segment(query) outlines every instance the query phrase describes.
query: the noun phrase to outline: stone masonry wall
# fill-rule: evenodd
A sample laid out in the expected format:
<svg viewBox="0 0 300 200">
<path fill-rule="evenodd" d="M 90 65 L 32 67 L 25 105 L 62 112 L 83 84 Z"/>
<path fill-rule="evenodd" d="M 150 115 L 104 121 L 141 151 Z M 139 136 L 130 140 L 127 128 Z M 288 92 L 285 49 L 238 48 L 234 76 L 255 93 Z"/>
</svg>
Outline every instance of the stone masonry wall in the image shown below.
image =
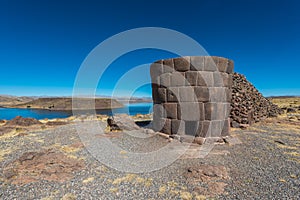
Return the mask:
<svg viewBox="0 0 300 200">
<path fill-rule="evenodd" d="M 152 82 L 152 96 L 154 104 L 153 111 L 153 129 L 168 134 L 184 134 L 202 137 L 217 137 L 229 135 L 230 123 L 229 117 L 230 109 L 233 66 L 233 61 L 221 57 L 199 56 L 191 56 L 164 60 L 160 60 L 152 64 L 150 70 Z"/>
<path fill-rule="evenodd" d="M 235 128 L 246 127 L 262 120 L 269 117 L 275 117 L 280 114 L 282 114 L 282 110 L 277 106 L 267 99 L 248 81 L 244 75 L 236 73 L 234 73 L 233 76 L 232 95 L 230 116 L 231 120 L 231 126 Z"/>
</svg>

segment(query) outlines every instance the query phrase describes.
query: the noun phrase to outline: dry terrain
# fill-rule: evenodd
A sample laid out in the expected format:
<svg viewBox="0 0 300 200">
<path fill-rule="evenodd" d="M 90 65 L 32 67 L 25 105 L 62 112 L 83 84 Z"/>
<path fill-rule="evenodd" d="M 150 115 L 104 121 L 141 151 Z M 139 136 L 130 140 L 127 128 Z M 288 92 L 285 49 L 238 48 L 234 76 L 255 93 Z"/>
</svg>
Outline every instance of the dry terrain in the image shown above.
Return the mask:
<svg viewBox="0 0 300 200">
<path fill-rule="evenodd" d="M 25 103 L 6 106 L 6 107 L 17 108 L 24 108 L 39 109 L 60 110 L 72 110 L 72 98 L 39 98 Z M 123 104 L 114 99 L 104 98 L 98 98 L 94 100 L 89 99 L 85 98 L 82 98 L 78 99 L 77 97 L 75 104 L 75 108 L 79 110 L 86 110 L 95 108 L 96 109 L 103 109 L 120 108 L 124 106 Z M 95 105 L 92 104 L 94 103 Z"/>
<path fill-rule="evenodd" d="M 192 144 L 185 154 L 170 165 L 153 172 L 135 174 L 118 171 L 99 162 L 86 148 L 89 144 L 80 139 L 81 133 L 77 132 L 78 125 L 83 130 L 93 130 L 93 125 L 96 121 L 105 130 L 107 116 L 70 118 L 57 120 L 27 120 L 18 118 L 8 122 L 1 121 L 0 145 L 1 149 L 0 156 L 0 199 L 119 199 L 181 199 L 185 200 L 200 199 L 297 199 L 300 195 L 300 130 L 299 121 L 289 119 L 287 115 L 283 115 L 277 118 L 271 118 L 255 124 L 245 130 L 233 129 L 231 133 L 233 137 L 225 142 L 219 141 L 205 158 L 198 158 L 201 153 L 200 145 Z M 109 132 L 102 134 L 95 129 L 90 142 L 99 141 L 106 138 L 123 149 L 117 154 L 125 162 L 130 156 L 129 152 L 152 152 L 170 143 L 174 145 L 170 151 L 177 151 L 178 140 L 167 140 L 157 134 L 140 131 L 137 138 L 131 132 Z M 135 115 L 135 120 L 143 117 Z"/>
<path fill-rule="evenodd" d="M 29 102 L 33 100 L 33 98 L 29 97 L 20 97 L 5 95 L 0 95 L 0 107 L 3 106 L 8 106 L 21 104 Z"/>
</svg>

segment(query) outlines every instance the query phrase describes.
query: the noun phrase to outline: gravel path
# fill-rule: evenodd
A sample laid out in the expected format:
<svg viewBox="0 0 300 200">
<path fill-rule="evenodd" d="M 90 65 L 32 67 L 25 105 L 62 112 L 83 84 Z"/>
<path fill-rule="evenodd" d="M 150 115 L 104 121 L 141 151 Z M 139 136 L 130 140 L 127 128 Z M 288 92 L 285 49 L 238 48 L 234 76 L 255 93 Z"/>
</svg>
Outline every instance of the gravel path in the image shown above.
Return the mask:
<svg viewBox="0 0 300 200">
<path fill-rule="evenodd" d="M 74 172 L 72 178 L 64 182 L 58 182 L 43 180 L 22 185 L 14 185 L 1 174 L 0 185 L 0 199 L 103 199 L 203 199 L 207 198 L 222 199 L 300 199 L 300 126 L 286 126 L 282 124 L 260 124 L 255 125 L 247 130 L 237 130 L 231 133 L 241 140 L 244 144 L 231 146 L 226 144 L 216 145 L 210 155 L 203 159 L 179 159 L 170 165 L 157 171 L 137 174 L 120 172 L 102 164 L 97 160 L 84 148 L 76 148 L 72 145 L 81 143 L 74 124 L 62 126 L 49 130 L 31 132 L 23 136 L 0 137 L 0 145 L 3 159 L 0 161 L 1 171 L 9 164 L 26 152 L 31 151 L 41 151 L 46 148 L 56 149 L 73 158 L 84 160 L 86 167 L 82 170 Z M 185 175 L 189 167 L 200 165 L 221 165 L 227 168 L 230 179 L 221 180 L 226 183 L 225 192 L 211 196 L 196 192 L 195 187 L 204 186 L 204 182 L 199 181 L 191 182 Z M 116 134 L 112 135 L 111 142 L 125 150 L 119 154 L 126 158 L 126 151 L 143 152 L 154 151 L 168 144 L 166 140 L 158 136 L 154 136 L 147 138 L 136 138 L 129 135 Z M 100 125 L 104 127 L 105 123 Z"/>
</svg>

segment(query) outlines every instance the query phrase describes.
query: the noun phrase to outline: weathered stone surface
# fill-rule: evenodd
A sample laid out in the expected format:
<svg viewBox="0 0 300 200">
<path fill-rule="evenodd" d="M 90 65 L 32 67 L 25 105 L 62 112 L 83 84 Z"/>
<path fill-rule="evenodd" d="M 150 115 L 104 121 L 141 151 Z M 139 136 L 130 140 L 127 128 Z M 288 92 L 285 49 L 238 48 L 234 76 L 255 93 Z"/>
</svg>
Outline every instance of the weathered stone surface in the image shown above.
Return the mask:
<svg viewBox="0 0 300 200">
<path fill-rule="evenodd" d="M 191 62 L 190 70 L 195 71 L 203 71 L 204 67 L 204 57 L 195 56 L 197 57 L 195 57 L 193 56 L 190 58 Z"/>
<path fill-rule="evenodd" d="M 212 128 L 211 125 L 211 121 L 203 121 L 200 123 L 201 127 L 201 133 L 198 135 L 201 137 L 211 137 L 211 132 Z"/>
<path fill-rule="evenodd" d="M 209 90 L 210 98 L 210 102 L 226 102 L 226 93 L 225 89 L 227 88 L 224 87 L 210 87 Z"/>
<path fill-rule="evenodd" d="M 157 84 L 153 83 L 152 84 L 152 98 L 154 103 L 160 103 L 159 99 L 158 98 L 158 90 L 159 86 Z"/>
<path fill-rule="evenodd" d="M 202 106 L 197 102 L 180 102 L 182 103 L 178 104 L 178 119 L 180 119 L 186 121 L 199 121 L 202 113 L 204 112 L 202 110 L 201 112 Z"/>
<path fill-rule="evenodd" d="M 134 121 L 129 115 L 125 114 L 116 114 L 118 115 L 114 115 L 113 119 L 115 123 L 121 130 L 125 130 L 129 131 L 134 130 L 139 130 L 140 128 L 140 127 L 136 125 Z"/>
<path fill-rule="evenodd" d="M 190 72 L 186 72 L 185 74 L 187 81 L 191 86 L 195 86 L 197 85 L 198 73 L 199 72 L 193 71 L 188 71 Z"/>
<path fill-rule="evenodd" d="M 164 122 L 165 122 L 161 131 L 164 133 L 168 134 L 172 134 L 171 127 L 171 119 L 165 119 Z"/>
<path fill-rule="evenodd" d="M 154 104 L 153 107 L 153 112 L 159 116 L 163 118 L 167 118 L 166 111 L 163 105 L 164 104 Z"/>
<path fill-rule="evenodd" d="M 232 92 L 231 89 L 227 88 L 225 89 L 226 101 L 227 102 L 229 102 L 230 104 L 232 96 Z"/>
<path fill-rule="evenodd" d="M 182 73 L 178 72 L 174 72 L 173 74 L 172 72 L 171 81 L 171 86 L 174 87 L 179 87 L 186 86 L 187 84 L 187 82 L 185 77 Z"/>
<path fill-rule="evenodd" d="M 209 100 L 209 91 L 208 87 L 194 87 L 194 92 L 196 96 L 198 101 L 201 102 L 208 102 Z"/>
<path fill-rule="evenodd" d="M 223 127 L 224 121 L 220 120 L 215 120 L 211 121 L 211 135 L 209 136 L 214 137 L 221 137 L 221 135 Z"/>
<path fill-rule="evenodd" d="M 193 87 L 180 87 L 179 90 L 179 102 L 195 102 L 197 101 L 197 97 L 194 91 Z"/>
<path fill-rule="evenodd" d="M 219 72 L 227 72 L 228 60 L 228 59 L 223 58 L 220 57 L 219 56 L 217 65 Z"/>
<path fill-rule="evenodd" d="M 166 118 L 162 118 L 155 113 L 153 115 L 153 121 L 152 126 L 153 130 L 158 132 L 163 130 L 166 120 Z"/>
<path fill-rule="evenodd" d="M 213 72 L 214 86 L 215 87 L 223 87 L 224 85 L 222 74 L 221 72 Z"/>
<path fill-rule="evenodd" d="M 160 86 L 166 87 L 167 88 L 171 86 L 171 74 L 169 73 L 165 73 L 161 75 L 160 76 Z"/>
<path fill-rule="evenodd" d="M 222 76 L 223 83 L 222 87 L 227 87 L 232 86 L 230 84 L 230 80 L 231 76 L 226 73 L 221 73 L 221 78 Z"/>
<path fill-rule="evenodd" d="M 173 59 L 166 59 L 168 60 L 163 60 L 163 72 L 166 73 L 172 73 L 174 70 L 174 64 Z"/>
<path fill-rule="evenodd" d="M 167 90 L 164 88 L 158 88 L 158 97 L 157 97 L 159 102 L 166 102 L 167 100 Z"/>
<path fill-rule="evenodd" d="M 222 125 L 223 126 L 222 129 L 221 136 L 228 136 L 230 131 L 230 122 L 229 117 L 226 121 L 225 119 Z"/>
<path fill-rule="evenodd" d="M 167 101 L 170 102 L 178 102 L 179 100 L 179 88 L 177 87 L 170 87 L 169 89 L 168 87 L 167 94 Z"/>
<path fill-rule="evenodd" d="M 175 70 L 182 72 L 188 71 L 190 68 L 190 58 L 189 56 L 185 56 L 187 57 L 175 58 L 173 59 L 174 63 L 174 66 Z"/>
<path fill-rule="evenodd" d="M 152 83 L 156 83 L 159 84 L 159 77 L 162 73 L 163 75 L 163 67 L 161 59 L 160 61 L 156 61 L 155 63 L 151 64 L 150 69 L 150 74 L 152 81 Z"/>
<path fill-rule="evenodd" d="M 234 62 L 232 60 L 228 60 L 228 64 L 226 72 L 229 74 L 232 74 L 234 69 Z"/>
<path fill-rule="evenodd" d="M 213 74 L 212 72 L 208 72 L 204 71 L 202 72 L 198 72 L 198 76 L 197 83 L 198 86 L 206 86 L 210 87 L 214 86 L 214 81 Z"/>
<path fill-rule="evenodd" d="M 213 57 L 207 56 L 205 56 L 204 63 L 204 71 L 209 71 L 213 72 L 217 71 L 217 64 L 218 60 Z"/>
<path fill-rule="evenodd" d="M 228 108 L 229 110 L 229 105 L 226 103 L 214 103 L 208 102 L 210 103 L 205 103 L 204 107 L 205 111 L 205 120 L 224 120 L 228 117 L 229 113 Z"/>
<path fill-rule="evenodd" d="M 177 103 L 166 103 L 162 105 L 164 106 L 167 116 L 167 118 L 173 119 L 177 119 Z"/>
<path fill-rule="evenodd" d="M 156 74 L 159 74 L 159 85 L 152 87 L 158 92 L 153 92 L 154 104 L 163 104 L 163 108 L 154 108 L 154 112 L 153 117 L 154 121 L 158 120 L 160 122 L 153 122 L 154 126 L 159 127 L 159 131 L 169 134 L 189 134 L 204 137 L 214 137 L 222 134 L 227 135 L 229 131 L 228 126 L 223 129 L 221 122 L 228 121 L 228 116 L 230 107 L 228 103 L 231 95 L 230 87 L 231 87 L 230 77 L 227 73 L 228 69 L 229 61 L 224 58 L 205 56 L 207 57 L 188 57 L 168 59 L 158 63 L 164 65 L 163 72 L 159 70 Z M 170 66 L 170 69 L 164 68 L 166 66 Z M 160 69 L 160 65 L 156 68 Z M 155 72 L 150 73 L 155 74 Z"/>
<path fill-rule="evenodd" d="M 171 121 L 172 125 L 171 123 L 172 134 L 184 135 L 185 133 L 185 122 L 182 120 L 177 120 L 175 119 Z"/>
<path fill-rule="evenodd" d="M 187 135 L 196 136 L 198 135 L 199 131 L 199 122 L 198 120 L 196 121 L 185 121 L 185 132 Z"/>
</svg>

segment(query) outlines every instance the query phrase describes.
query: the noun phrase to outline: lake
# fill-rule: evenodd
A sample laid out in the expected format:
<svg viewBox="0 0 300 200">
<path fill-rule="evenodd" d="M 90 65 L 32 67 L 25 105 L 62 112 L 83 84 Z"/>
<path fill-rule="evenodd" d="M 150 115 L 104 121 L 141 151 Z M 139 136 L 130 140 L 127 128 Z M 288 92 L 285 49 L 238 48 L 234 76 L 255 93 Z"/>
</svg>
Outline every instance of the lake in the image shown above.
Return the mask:
<svg viewBox="0 0 300 200">
<path fill-rule="evenodd" d="M 47 119 L 60 118 L 65 118 L 73 115 L 71 111 L 53 111 L 38 109 L 30 109 L 10 108 L 0 108 L 0 119 L 4 119 L 9 120 L 15 118 L 16 116 L 29 117 L 38 119 L 42 119 L 49 118 Z M 96 112 L 97 114 L 110 115 L 124 113 L 131 115 L 142 114 L 147 114 L 152 113 L 152 108 L 153 104 L 151 103 L 136 103 L 132 104 L 128 104 L 124 106 L 126 107 L 113 109 L 97 110 Z M 81 114 L 87 114 L 90 112 L 86 111 L 80 111 Z"/>
</svg>

